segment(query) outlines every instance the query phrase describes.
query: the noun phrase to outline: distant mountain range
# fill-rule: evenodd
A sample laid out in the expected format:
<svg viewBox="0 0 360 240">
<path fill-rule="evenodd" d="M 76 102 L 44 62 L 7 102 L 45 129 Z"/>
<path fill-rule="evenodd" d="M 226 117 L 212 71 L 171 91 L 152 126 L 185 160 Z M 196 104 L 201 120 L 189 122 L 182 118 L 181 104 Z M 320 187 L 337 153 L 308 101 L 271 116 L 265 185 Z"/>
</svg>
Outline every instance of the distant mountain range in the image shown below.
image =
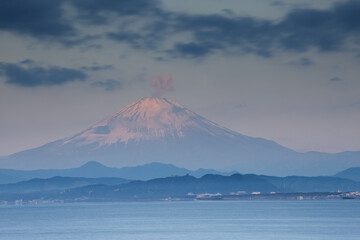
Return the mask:
<svg viewBox="0 0 360 240">
<path fill-rule="evenodd" d="M 177 167 L 171 164 L 155 163 L 157 162 L 133 167 L 113 168 L 107 167 L 97 162 L 89 162 L 78 168 L 66 169 L 54 169 L 28 170 L 0 169 L 0 184 L 13 183 L 28 180 L 35 178 L 51 178 L 57 176 L 83 178 L 120 178 L 136 180 L 147 180 L 157 178 L 172 176 L 182 176 L 188 174 L 196 177 L 200 177 L 206 174 L 213 174 L 230 175 L 236 173 L 235 171 L 231 172 L 221 172 L 211 169 L 199 169 L 194 171 Z"/>
<path fill-rule="evenodd" d="M 360 167 L 360 151 L 354 152 L 345 152 L 334 154 L 315 152 L 300 153 L 280 145 L 275 142 L 261 138 L 249 137 L 220 126 L 189 110 L 183 106 L 165 98 L 142 98 L 81 132 L 66 138 L 55 141 L 36 148 L 20 152 L 0 158 L 0 167 L 18 169 L 46 169 L 73 168 L 90 161 L 96 161 L 111 166 L 121 167 L 141 165 L 153 162 L 173 164 L 192 169 L 203 167 L 215 169 L 229 169 L 241 172 L 281 176 L 296 175 L 308 176 L 331 175 L 350 167 Z"/>
<path fill-rule="evenodd" d="M 201 177 L 207 174 L 229 176 L 237 173 L 236 171 L 228 172 L 222 172 L 211 169 L 204 169 L 190 170 L 185 168 L 181 168 L 171 164 L 165 164 L 156 162 L 152 163 L 133 167 L 111 168 L 97 162 L 89 162 L 77 168 L 67 169 L 52 169 L 28 170 L 0 169 L 0 184 L 4 184 L 15 183 L 32 179 L 45 179 L 57 177 L 79 178 L 86 179 L 108 179 L 149 180 L 157 178 L 162 178 L 172 176 L 179 176 L 190 175 L 196 177 Z M 360 181 L 360 168 L 351 168 L 338 173 L 333 176 L 311 177 L 294 176 L 282 177 L 272 177 L 263 175 L 259 175 L 274 184 L 279 188 L 282 189 L 282 187 L 287 190 L 291 189 L 290 184 L 295 185 L 299 180 L 302 184 L 305 180 L 311 184 L 311 179 L 322 180 L 325 184 L 328 180 L 333 182 L 333 186 L 341 186 L 341 181 L 345 179 L 356 181 Z M 310 188 L 314 190 L 314 184 Z M 295 186 L 295 189 L 300 190 L 300 189 Z M 307 191 L 304 187 L 302 190 Z M 107 184 L 104 182 L 97 182 L 102 183 Z M 322 181 L 316 181 L 320 183 Z"/>
<path fill-rule="evenodd" d="M 207 174 L 198 178 L 189 175 L 181 176 L 173 176 L 162 178 L 157 178 L 145 181 L 138 180 L 134 181 L 121 178 L 90 178 L 68 177 L 54 177 L 46 179 L 33 179 L 11 184 L 0 184 L 0 201 L 14 201 L 18 199 L 28 200 L 45 199 L 51 200 L 78 201 L 123 201 L 146 200 L 158 200 L 166 198 L 173 198 L 192 199 L 196 196 L 217 196 L 217 194 L 226 195 L 233 195 L 257 193 L 268 194 L 272 192 L 281 193 L 301 193 L 324 192 L 339 192 L 360 191 L 360 183 L 352 180 L 335 177 L 302 177 L 296 176 L 282 177 L 278 177 L 250 174 L 242 175 L 237 173 L 227 176 L 212 174 Z"/>
<path fill-rule="evenodd" d="M 335 175 L 337 177 L 348 179 L 350 179 L 356 181 L 360 181 L 360 167 L 353 167 L 355 168 L 350 168 L 340 172 Z"/>
<path fill-rule="evenodd" d="M 108 185 L 117 185 L 130 182 L 130 180 L 119 178 L 92 178 L 70 177 L 61 177 L 57 176 L 52 178 L 44 179 L 35 178 L 27 181 L 22 181 L 17 183 L 7 184 L 0 184 L 0 194 L 19 193 L 41 192 L 56 191 L 62 191 L 68 189 L 91 185 L 101 184 Z"/>
<path fill-rule="evenodd" d="M 248 174 L 244 175 L 238 174 L 234 174 L 230 176 L 208 174 L 198 178 L 189 175 L 160 178 L 144 181 L 129 181 L 124 179 L 114 178 L 97 178 L 93 179 L 81 178 L 57 177 L 46 179 L 34 179 L 13 184 L 6 184 L 0 185 L 0 201 L 14 201 L 18 199 L 26 200 L 46 199 L 50 200 L 79 201 L 123 201 L 146 200 L 158 200 L 168 198 L 173 198 L 192 199 L 198 196 L 238 195 L 257 193 L 268 194 L 272 192 L 281 193 L 297 193 L 351 191 L 360 191 L 360 182 L 334 177 L 275 177 L 260 175 Z"/>
<path fill-rule="evenodd" d="M 333 177 L 291 177 L 281 178 L 249 174 L 245 175 L 237 174 L 226 176 L 208 174 L 200 178 L 196 178 L 188 175 L 155 179 L 146 181 L 134 181 L 129 183 L 116 186 L 87 186 L 75 189 L 71 189 L 64 194 L 65 197 L 75 198 L 87 197 L 91 191 L 91 198 L 100 200 L 105 198 L 108 199 L 151 199 L 184 197 L 193 194 L 197 195 L 206 193 L 215 194 L 219 193 L 223 195 L 238 194 L 250 194 L 254 192 L 258 192 L 268 194 L 272 192 L 288 193 L 297 192 L 325 192 L 350 191 L 360 191 L 360 183 L 349 180 L 341 179 Z"/>
</svg>

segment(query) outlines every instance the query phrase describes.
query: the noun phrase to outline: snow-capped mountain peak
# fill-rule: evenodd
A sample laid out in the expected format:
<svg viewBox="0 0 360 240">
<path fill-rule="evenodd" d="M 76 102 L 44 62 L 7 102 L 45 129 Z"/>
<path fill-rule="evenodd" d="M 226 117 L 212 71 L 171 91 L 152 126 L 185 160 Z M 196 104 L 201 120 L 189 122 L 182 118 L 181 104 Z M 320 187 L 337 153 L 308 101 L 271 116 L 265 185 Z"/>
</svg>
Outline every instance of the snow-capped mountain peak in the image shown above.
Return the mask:
<svg viewBox="0 0 360 240">
<path fill-rule="evenodd" d="M 243 173 L 255 173 L 273 175 L 303 175 L 308 176 L 333 174 L 343 168 L 356 167 L 360 165 L 360 152 L 347 152 L 336 154 L 316 153 L 318 152 L 299 153 L 268 140 L 261 138 L 249 137 L 222 127 L 185 108 L 185 107 L 165 98 L 142 98 L 85 130 L 68 138 L 58 140 L 33 149 L 26 150 L 6 157 L 0 162 L 0 166 L 7 168 L 20 167 L 24 169 L 65 168 L 76 167 L 89 161 L 97 161 L 109 166 L 123 167 L 156 162 L 175 164 L 189 168 L 200 168 L 200 167 L 237 170 Z"/>
<path fill-rule="evenodd" d="M 219 135 L 236 136 L 238 134 L 214 123 L 187 109 L 183 106 L 165 98 L 141 98 L 135 102 L 126 106 L 116 113 L 108 117 L 102 121 L 92 126 L 83 132 L 73 136 L 64 140 L 64 145 L 74 141 L 78 145 L 86 145 L 96 143 L 97 147 L 118 142 L 123 142 L 147 140 L 169 137 L 182 138 L 189 132 L 194 129 L 212 135 Z"/>
</svg>

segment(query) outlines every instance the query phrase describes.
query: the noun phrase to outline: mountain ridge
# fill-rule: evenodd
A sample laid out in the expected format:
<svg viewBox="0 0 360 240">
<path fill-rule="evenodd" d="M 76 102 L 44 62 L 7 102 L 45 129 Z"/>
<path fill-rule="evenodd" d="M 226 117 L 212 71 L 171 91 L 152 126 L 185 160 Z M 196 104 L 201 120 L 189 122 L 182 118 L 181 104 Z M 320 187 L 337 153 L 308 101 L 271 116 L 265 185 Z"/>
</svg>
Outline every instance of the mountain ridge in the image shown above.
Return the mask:
<svg viewBox="0 0 360 240">
<path fill-rule="evenodd" d="M 354 168 L 349 168 L 342 171 L 334 175 L 336 177 L 338 177 L 352 180 L 356 181 L 360 181 L 360 167 L 352 167 Z"/>
<path fill-rule="evenodd" d="M 15 183 L 5 184 L 0 184 L 0 194 L 19 193 L 39 192 L 58 191 L 62 191 L 66 189 L 81 187 L 85 186 L 98 184 L 111 185 L 116 185 L 130 182 L 130 180 L 121 178 L 94 178 L 72 177 L 67 177 L 55 176 L 53 177 L 44 179 L 40 178 L 35 178 L 28 180 Z"/>
<path fill-rule="evenodd" d="M 282 176 L 293 175 L 315 176 L 320 175 L 332 175 L 347 168 L 360 166 L 360 152 L 346 152 L 334 154 L 314 152 L 300 153 L 285 147 L 273 141 L 257 137 L 246 136 L 218 125 L 189 110 L 181 105 L 164 98 L 142 98 L 83 131 L 66 138 L 55 141 L 36 148 L 13 154 L 0 160 L 0 167 L 28 169 L 63 168 L 72 168 L 90 161 L 96 161 L 111 166 L 121 167 L 141 165 L 152 162 L 157 162 L 180 165 L 186 168 L 194 169 L 203 167 L 215 169 L 229 169 L 247 173 L 251 173 Z"/>
<path fill-rule="evenodd" d="M 111 178 L 115 177 L 136 180 L 147 180 L 162 177 L 166 177 L 174 175 L 183 175 L 188 174 L 199 177 L 209 173 L 227 175 L 232 174 L 235 172 L 222 172 L 211 169 L 205 169 L 189 170 L 185 168 L 181 168 L 171 164 L 164 164 L 155 162 L 139 166 L 118 168 L 108 167 L 100 163 L 92 161 L 93 162 L 88 162 L 77 168 L 63 169 L 50 169 L 28 170 L 0 169 L 0 184 L 15 183 L 36 178 L 49 178 L 58 176 L 65 177 L 99 178 Z"/>
<path fill-rule="evenodd" d="M 213 174 L 208 174 L 198 178 L 189 175 L 158 178 L 145 181 L 139 180 L 116 184 L 117 179 L 90 179 L 94 184 L 70 188 L 77 184 L 84 184 L 84 179 L 76 179 L 59 177 L 48 179 L 34 179 L 29 181 L 16 184 L 0 185 L 0 201 L 16 201 L 16 199 L 22 199 L 26 201 L 41 200 L 46 200 L 83 201 L 126 201 L 161 200 L 175 198 L 191 200 L 197 198 L 210 198 L 224 195 L 236 197 L 245 194 L 255 196 L 252 194 L 270 194 L 283 193 L 287 194 L 296 193 L 301 193 L 300 196 L 307 193 L 318 193 L 314 196 L 320 196 L 320 193 L 328 193 L 328 195 L 339 194 L 341 192 L 360 191 L 360 182 L 353 181 L 334 177 L 302 177 L 292 176 L 283 178 L 250 174 L 246 174 L 242 175 L 237 173 L 229 176 L 225 176 Z M 65 190 L 64 186 L 71 186 Z M 110 185 L 105 183 L 110 181 Z"/>
</svg>

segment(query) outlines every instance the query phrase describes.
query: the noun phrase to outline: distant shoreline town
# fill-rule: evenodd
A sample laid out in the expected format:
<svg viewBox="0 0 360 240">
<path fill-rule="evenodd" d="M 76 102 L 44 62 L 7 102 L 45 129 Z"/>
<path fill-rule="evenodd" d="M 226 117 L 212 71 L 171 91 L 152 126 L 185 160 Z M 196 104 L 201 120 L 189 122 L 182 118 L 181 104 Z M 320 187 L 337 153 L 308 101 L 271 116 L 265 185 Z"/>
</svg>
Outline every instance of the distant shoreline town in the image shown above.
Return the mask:
<svg viewBox="0 0 360 240">
<path fill-rule="evenodd" d="M 52 204 L 78 202 L 111 202 L 134 201 L 213 201 L 220 200 L 224 201 L 231 200 L 337 200 L 360 199 L 360 183 L 352 174 L 356 173 L 355 169 L 339 173 L 334 176 L 326 176 L 310 177 L 298 176 L 278 177 L 262 175 L 219 172 L 209 169 L 193 171 L 167 164 L 155 163 L 129 168 L 118 169 L 110 168 L 95 162 L 90 162 L 79 168 L 60 170 L 46 170 L 24 171 L 0 169 L 1 180 L 8 183 L 0 184 L 0 205 L 21 205 Z"/>
<path fill-rule="evenodd" d="M 324 200 L 360 200 L 360 192 L 337 192 L 333 193 L 281 193 L 265 194 L 257 193 L 238 195 L 228 195 L 204 193 L 200 194 L 196 194 L 194 198 L 187 196 L 182 198 L 178 197 L 173 198 L 171 197 L 160 199 L 135 199 L 131 201 L 143 202 L 154 201 L 261 201 L 265 200 L 289 201 Z M 14 201 L 0 201 L 0 205 L 13 205 L 17 206 L 28 205 L 61 204 L 70 203 L 76 203 L 107 202 L 124 202 L 120 200 L 116 201 L 110 199 L 106 200 L 93 200 L 93 199 L 84 197 L 84 198 L 69 199 L 65 200 L 61 199 L 35 199 L 29 200 L 17 199 Z M 128 202 L 131 200 L 126 200 L 124 201 Z"/>
</svg>

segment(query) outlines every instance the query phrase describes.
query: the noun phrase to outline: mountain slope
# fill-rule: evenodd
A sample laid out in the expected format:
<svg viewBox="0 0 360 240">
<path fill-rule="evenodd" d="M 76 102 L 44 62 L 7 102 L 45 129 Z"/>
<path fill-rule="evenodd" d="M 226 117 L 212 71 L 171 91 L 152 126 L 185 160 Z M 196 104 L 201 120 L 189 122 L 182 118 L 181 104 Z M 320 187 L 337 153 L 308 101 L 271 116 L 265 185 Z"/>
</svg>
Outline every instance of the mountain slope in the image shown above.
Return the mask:
<svg viewBox="0 0 360 240">
<path fill-rule="evenodd" d="M 234 174 L 230 176 L 207 174 L 200 178 L 196 178 L 189 175 L 153 179 L 146 181 L 136 181 L 114 186 L 86 186 L 70 190 L 69 193 L 86 194 L 91 188 L 94 192 L 91 194 L 100 198 L 105 195 L 110 198 L 120 196 L 144 198 L 159 197 L 181 197 L 185 196 L 189 193 L 199 194 L 204 193 L 213 193 L 229 194 L 232 192 L 245 192 L 248 194 L 255 192 L 267 193 L 274 192 L 284 193 L 305 192 L 335 192 L 339 190 L 344 191 L 360 191 L 360 183 L 349 180 L 332 177 L 303 177 L 293 176 L 284 178 L 250 174 Z"/>
<path fill-rule="evenodd" d="M 360 183 L 360 167 L 353 167 L 355 168 L 350 168 L 340 172 L 333 176 L 338 177 L 348 179 L 355 181 L 359 181 Z"/>
<path fill-rule="evenodd" d="M 65 184 L 59 184 L 58 178 L 44 179 L 36 179 L 16 184 L 0 185 L 0 201 L 13 201 L 17 199 L 29 200 L 40 199 L 75 201 L 117 201 L 158 200 L 168 198 L 194 199 L 198 195 L 199 198 L 212 196 L 216 198 L 219 194 L 226 195 L 234 195 L 251 194 L 254 192 L 259 192 L 266 194 L 273 192 L 280 193 L 299 193 L 320 192 L 355 191 L 360 191 L 360 183 L 349 180 L 332 177 L 287 177 L 283 178 L 250 174 L 245 175 L 237 174 L 226 176 L 208 174 L 200 178 L 196 178 L 190 175 L 159 178 L 146 181 L 136 181 L 115 185 L 113 184 L 116 179 L 107 180 L 102 184 L 89 185 L 81 187 L 72 188 L 64 190 L 64 186 L 76 183 L 84 183 L 80 180 L 63 178 L 60 178 L 60 182 L 65 182 Z M 91 181 L 96 182 L 105 181 L 100 179 L 92 179 Z M 54 189 L 54 185 L 59 191 L 49 191 L 49 189 Z M 9 190 L 9 192 L 1 191 L 2 188 Z M 41 188 L 41 192 L 37 191 Z"/>
<path fill-rule="evenodd" d="M 194 198 L 194 196 L 188 194 L 211 193 L 219 193 L 228 194 L 231 192 L 245 191 L 250 193 L 254 191 L 260 191 L 266 193 L 277 190 L 277 188 L 265 180 L 259 177 L 236 174 L 230 176 L 212 175 L 208 174 L 199 179 L 189 175 L 154 179 L 146 181 L 135 181 L 128 183 L 113 186 L 101 184 L 92 185 L 53 192 L 44 191 L 40 192 L 0 193 L 0 201 L 13 201 L 21 197 L 25 201 L 35 199 L 60 199 L 72 201 L 76 199 L 103 201 L 134 200 L 143 200 L 160 199 L 168 197 L 189 197 Z"/>
<path fill-rule="evenodd" d="M 253 173 L 273 175 L 332 175 L 341 170 L 349 167 L 360 166 L 360 152 L 349 152 L 338 154 L 331 154 L 311 152 L 307 153 L 299 153 L 268 140 L 246 136 L 220 126 L 206 119 L 176 103 L 164 98 L 142 98 L 124 108 L 100 122 L 77 134 L 39 147 L 11 155 L 0 161 L 0 167 L 28 169 L 63 168 L 75 167 L 90 161 L 97 161 L 107 165 L 116 167 L 131 166 L 153 162 L 169 163 L 192 169 L 204 167 L 208 168 L 237 170 L 243 173 Z"/>
<path fill-rule="evenodd" d="M 128 180 L 120 178 L 90 178 L 68 177 L 62 177 L 56 176 L 58 177 L 54 177 L 47 179 L 43 179 L 37 178 L 26 181 L 10 184 L 0 184 L 0 194 L 18 193 L 22 193 L 52 191 L 62 191 L 66 189 L 80 187 L 90 185 L 99 184 L 112 185 L 116 185 L 130 182 Z"/>
<path fill-rule="evenodd" d="M 35 178 L 51 178 L 56 176 L 67 177 L 96 178 L 122 178 L 136 180 L 146 180 L 163 177 L 174 176 L 180 176 L 188 174 L 197 177 L 201 177 L 206 174 L 216 174 L 229 175 L 235 173 L 233 172 L 229 173 L 216 171 L 211 169 L 199 169 L 195 171 L 177 167 L 171 164 L 153 163 L 132 167 L 114 168 L 107 167 L 97 162 L 89 162 L 77 168 L 65 169 L 57 169 L 25 170 L 0 169 L 0 184 L 13 183 L 28 180 Z"/>
<path fill-rule="evenodd" d="M 229 176 L 225 176 L 208 174 L 200 178 L 196 178 L 189 175 L 154 179 L 147 181 L 134 181 L 129 183 L 116 186 L 89 186 L 70 190 L 63 196 L 81 196 L 90 190 L 93 197 L 101 199 L 105 197 L 111 199 L 123 198 L 124 199 L 132 199 L 136 198 L 143 199 L 151 199 L 171 197 L 182 197 L 186 196 L 190 193 L 194 194 L 205 193 L 213 193 L 230 194 L 230 192 L 234 192 L 245 191 L 250 193 L 254 191 L 258 191 L 266 193 L 277 190 L 277 188 L 262 178 L 255 176 L 236 174 Z"/>
</svg>

